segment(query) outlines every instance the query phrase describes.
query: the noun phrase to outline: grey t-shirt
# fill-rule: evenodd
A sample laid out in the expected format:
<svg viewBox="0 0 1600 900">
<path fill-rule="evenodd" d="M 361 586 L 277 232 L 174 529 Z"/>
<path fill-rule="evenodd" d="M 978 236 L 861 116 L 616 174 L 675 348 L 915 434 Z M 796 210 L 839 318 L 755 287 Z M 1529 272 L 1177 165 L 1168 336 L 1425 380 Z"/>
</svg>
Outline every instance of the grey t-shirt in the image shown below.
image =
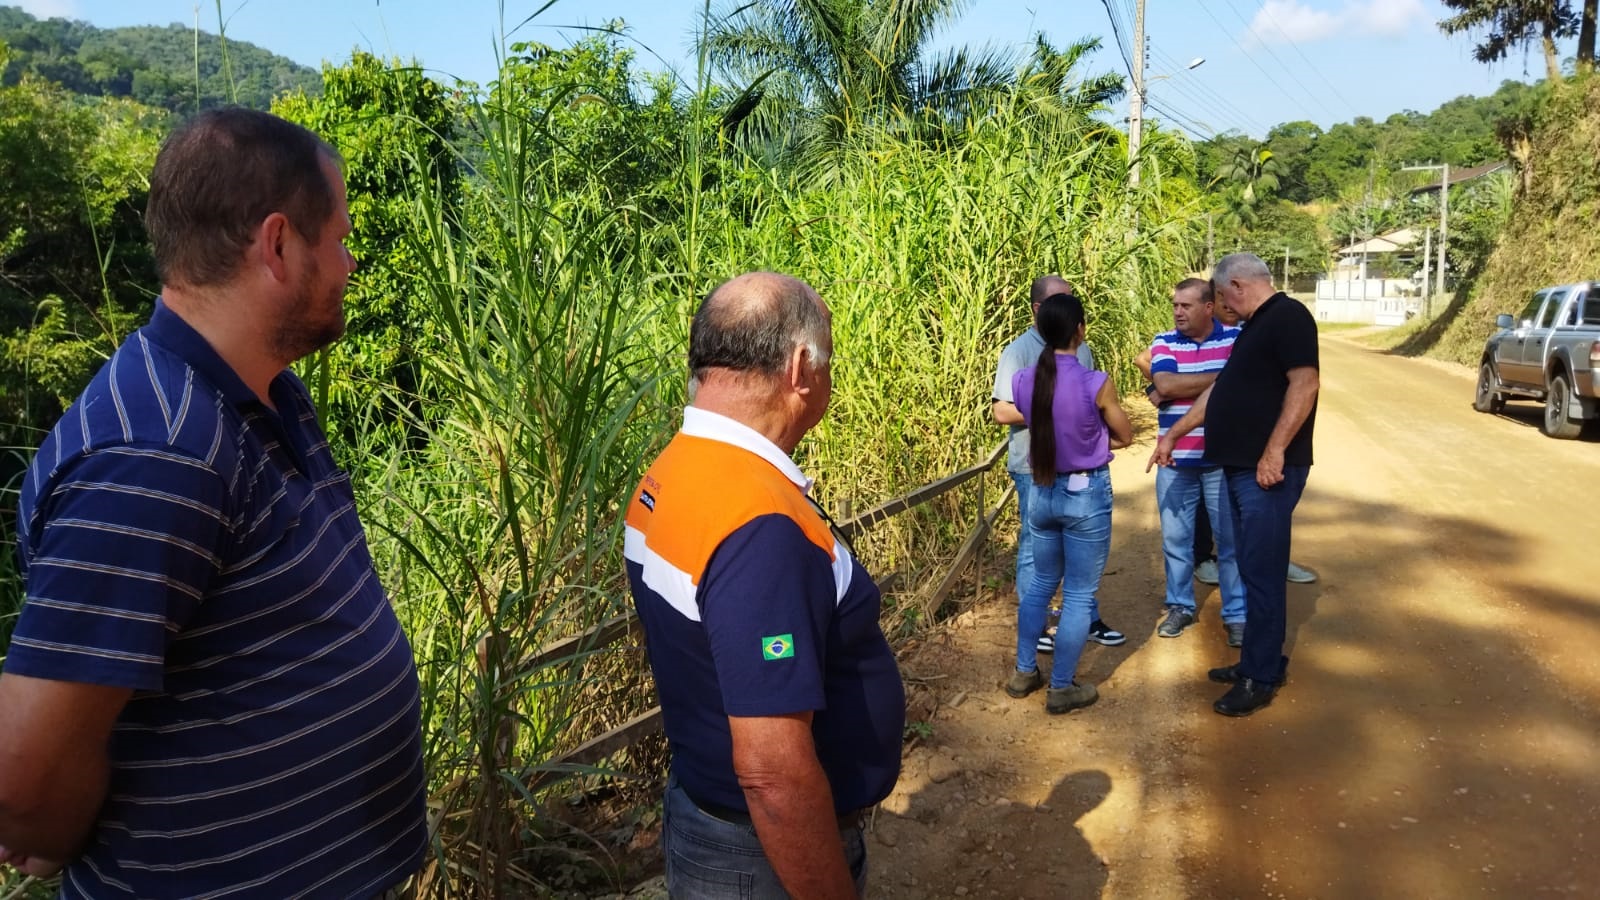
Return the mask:
<svg viewBox="0 0 1600 900">
<path fill-rule="evenodd" d="M 1015 403 L 1012 390 L 1013 376 L 1023 369 L 1036 364 L 1046 345 L 1036 328 L 1031 328 L 1006 346 L 1000 356 L 992 396 L 992 400 Z M 1007 464 L 1008 471 L 1020 474 L 1030 473 L 1028 429 L 1019 425 L 1012 425 L 1010 431 Z M 1085 341 L 1079 345 L 1077 356 L 1081 364 L 1088 369 L 1095 369 L 1093 352 Z"/>
</svg>

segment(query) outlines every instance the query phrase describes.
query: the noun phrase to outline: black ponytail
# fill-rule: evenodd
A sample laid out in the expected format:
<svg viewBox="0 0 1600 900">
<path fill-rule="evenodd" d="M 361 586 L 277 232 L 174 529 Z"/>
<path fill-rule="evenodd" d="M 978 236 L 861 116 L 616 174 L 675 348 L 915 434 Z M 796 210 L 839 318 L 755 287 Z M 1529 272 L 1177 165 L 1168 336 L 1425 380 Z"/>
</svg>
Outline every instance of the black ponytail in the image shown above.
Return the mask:
<svg viewBox="0 0 1600 900">
<path fill-rule="evenodd" d="M 1057 377 L 1056 353 L 1068 350 L 1085 322 L 1085 313 L 1081 302 L 1074 294 L 1057 293 L 1046 298 L 1040 303 L 1036 316 L 1036 326 L 1046 345 L 1037 363 L 1032 394 L 1032 420 L 1029 424 L 1031 469 L 1034 483 L 1042 487 L 1052 486 L 1055 479 L 1056 442 L 1053 415 L 1053 402 Z"/>
</svg>

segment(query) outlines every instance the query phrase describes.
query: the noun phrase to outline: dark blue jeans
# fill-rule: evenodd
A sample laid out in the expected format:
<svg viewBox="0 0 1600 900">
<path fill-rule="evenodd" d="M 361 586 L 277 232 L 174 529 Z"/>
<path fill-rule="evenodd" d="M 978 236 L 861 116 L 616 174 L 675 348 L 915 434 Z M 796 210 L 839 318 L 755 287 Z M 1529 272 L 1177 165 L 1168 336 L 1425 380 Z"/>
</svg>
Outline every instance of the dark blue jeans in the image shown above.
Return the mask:
<svg viewBox="0 0 1600 900">
<path fill-rule="evenodd" d="M 669 897 L 692 900 L 786 900 L 789 896 L 767 860 L 753 826 L 718 819 L 696 806 L 672 776 L 668 783 L 663 809 L 663 848 Z M 862 829 L 858 827 L 839 832 L 858 896 L 864 896 L 867 873 L 865 845 Z"/>
<path fill-rule="evenodd" d="M 1284 466 L 1284 481 L 1267 490 L 1258 486 L 1255 468 L 1225 467 L 1225 474 L 1239 569 L 1246 595 L 1247 627 L 1238 670 L 1241 675 L 1266 684 L 1281 684 L 1289 659 L 1282 654 L 1286 636 L 1286 584 L 1284 576 L 1289 562 L 1292 514 L 1304 490 L 1310 468 L 1305 466 Z"/>
</svg>

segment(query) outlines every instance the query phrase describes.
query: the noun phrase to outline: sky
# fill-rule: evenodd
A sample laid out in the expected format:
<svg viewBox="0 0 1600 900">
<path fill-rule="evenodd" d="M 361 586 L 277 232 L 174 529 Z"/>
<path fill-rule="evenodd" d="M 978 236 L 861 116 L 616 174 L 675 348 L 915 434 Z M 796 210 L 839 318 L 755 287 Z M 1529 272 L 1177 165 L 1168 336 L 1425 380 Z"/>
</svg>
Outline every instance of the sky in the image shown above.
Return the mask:
<svg viewBox="0 0 1600 900">
<path fill-rule="evenodd" d="M 1402 110 L 1428 112 L 1456 96 L 1491 94 L 1504 79 L 1528 80 L 1541 77 L 1545 63 L 1536 51 L 1490 66 L 1473 61 L 1469 36 L 1445 37 L 1435 25 L 1446 11 L 1442 3 L 1417 0 L 1146 0 L 1149 115 L 1200 138 L 1235 129 L 1259 138 L 1276 123 L 1308 119 L 1322 127 L 1364 115 L 1379 120 Z M 495 73 L 497 48 L 522 39 L 563 46 L 611 19 L 623 19 L 644 68 L 674 68 L 694 79 L 693 32 L 705 9 L 701 0 L 294 0 L 221 0 L 221 11 L 229 38 L 250 42 L 309 66 L 347 59 L 352 48 L 419 61 L 438 76 L 488 82 Z M 1024 49 L 1040 30 L 1058 46 L 1084 37 L 1100 37 L 1105 45 L 1088 63 L 1090 72 L 1127 71 L 1111 25 L 1115 19 L 1131 53 L 1134 0 L 972 0 L 939 40 L 939 47 L 966 44 Z M 65 16 L 103 26 L 179 23 L 217 32 L 217 0 L 0 0 L 39 16 Z M 713 12 L 730 0 L 712 0 Z"/>
</svg>

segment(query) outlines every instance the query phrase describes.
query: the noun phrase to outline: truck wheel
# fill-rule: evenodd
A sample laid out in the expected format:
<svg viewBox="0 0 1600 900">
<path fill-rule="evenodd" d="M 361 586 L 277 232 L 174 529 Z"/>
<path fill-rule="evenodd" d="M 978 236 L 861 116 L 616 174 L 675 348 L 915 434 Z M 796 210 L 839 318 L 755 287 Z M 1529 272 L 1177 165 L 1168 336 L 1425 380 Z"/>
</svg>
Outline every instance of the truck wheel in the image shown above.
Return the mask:
<svg viewBox="0 0 1600 900">
<path fill-rule="evenodd" d="M 1561 439 L 1572 439 L 1577 437 L 1582 430 L 1583 420 L 1574 410 L 1575 404 L 1566 373 L 1559 373 L 1551 379 L 1548 387 L 1544 412 L 1544 431 L 1549 437 Z"/>
<path fill-rule="evenodd" d="M 1497 389 L 1497 381 L 1491 365 L 1488 361 L 1484 361 L 1480 367 L 1473 407 L 1479 412 L 1499 414 L 1503 409 L 1506 402 Z"/>
</svg>

